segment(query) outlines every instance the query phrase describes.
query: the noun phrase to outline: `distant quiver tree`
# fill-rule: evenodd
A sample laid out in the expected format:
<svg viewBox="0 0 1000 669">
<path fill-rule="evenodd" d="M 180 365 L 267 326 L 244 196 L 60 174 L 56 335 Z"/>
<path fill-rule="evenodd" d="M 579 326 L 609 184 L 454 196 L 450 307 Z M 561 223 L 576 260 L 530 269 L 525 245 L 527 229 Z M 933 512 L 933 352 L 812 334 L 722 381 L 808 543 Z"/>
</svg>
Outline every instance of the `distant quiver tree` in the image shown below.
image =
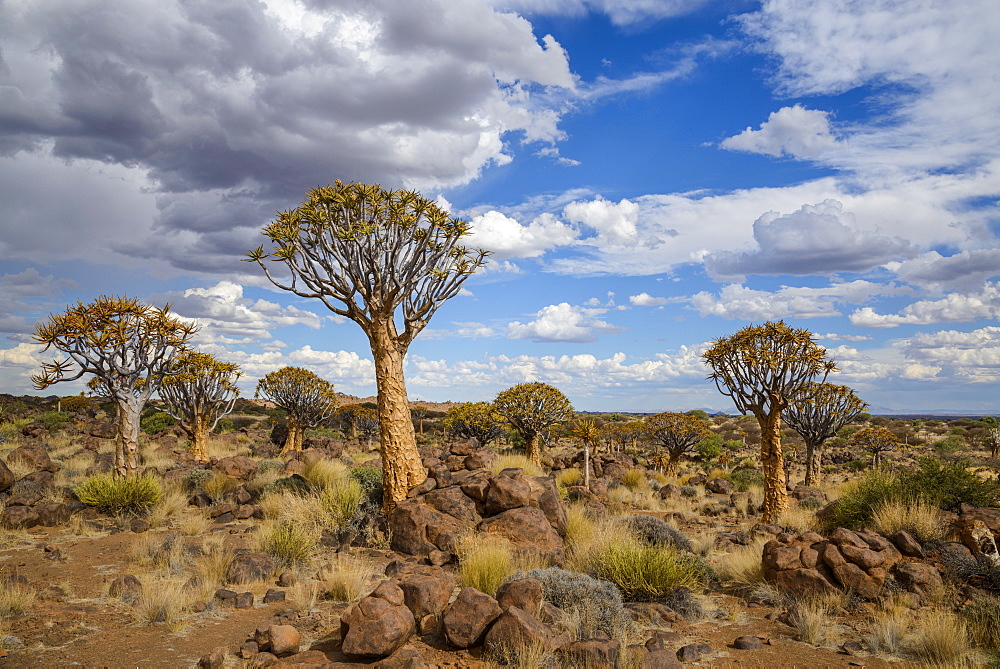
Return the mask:
<svg viewBox="0 0 1000 669">
<path fill-rule="evenodd" d="M 888 428 L 881 426 L 864 427 L 853 434 L 850 441 L 851 445 L 863 448 L 872 454 L 872 466 L 876 467 L 880 464 L 883 452 L 894 450 L 900 446 L 900 442 L 897 436 Z"/>
<path fill-rule="evenodd" d="M 651 441 L 660 448 L 668 458 L 663 471 L 668 477 L 677 475 L 678 464 L 682 455 L 692 450 L 698 443 L 712 435 L 708 421 L 696 415 L 674 412 L 664 412 L 648 417 L 645 422 L 648 436 Z"/>
<path fill-rule="evenodd" d="M 539 435 L 543 430 L 573 417 L 573 406 L 563 393 L 553 386 L 540 382 L 518 384 L 499 393 L 493 403 L 498 413 L 525 437 L 527 456 L 537 465 L 541 466 L 541 454 Z"/>
<path fill-rule="evenodd" d="M 278 218 L 262 230 L 272 246 L 267 253 L 262 246 L 248 253 L 247 260 L 257 262 L 274 285 L 304 297 L 318 298 L 330 311 L 355 321 L 368 336 L 375 365 L 378 410 L 383 465 L 384 507 L 387 512 L 406 497 L 407 491 L 427 478 L 416 444 L 403 373 L 403 361 L 410 345 L 441 304 L 458 294 L 464 281 L 486 262 L 487 251 L 462 247 L 461 240 L 471 232 L 470 223 L 450 216 L 433 202 L 412 191 L 390 191 L 374 185 L 337 182 L 333 185 L 309 190 L 306 200 L 294 209 L 279 213 Z M 290 276 L 287 280 L 272 274 L 265 259 L 282 264 Z"/>
<path fill-rule="evenodd" d="M 811 382 L 804 385 L 801 393 L 792 400 L 783 414 L 786 424 L 794 430 L 803 438 L 806 448 L 806 466 L 805 485 L 814 486 L 819 484 L 821 477 L 822 450 L 825 442 L 837 434 L 839 430 L 856 419 L 868 405 L 855 394 L 854 390 L 844 385 Z"/>
<path fill-rule="evenodd" d="M 827 350 L 817 344 L 809 331 L 789 327 L 782 320 L 757 326 L 751 325 L 731 336 L 718 339 L 702 356 L 706 363 L 713 371 L 709 376 L 722 394 L 730 397 L 739 411 L 754 414 L 761 430 L 761 457 L 764 479 L 763 522 L 774 522 L 788 507 L 781 440 L 781 414 L 793 399 L 801 393 L 805 385 L 819 375 L 821 383 L 837 366 L 826 358 Z"/>
<path fill-rule="evenodd" d="M 209 460 L 208 445 L 208 436 L 222 418 L 231 412 L 239 393 L 236 382 L 241 375 L 238 365 L 220 361 L 210 354 L 194 351 L 186 351 L 175 358 L 171 366 L 172 373 L 164 379 L 159 390 L 160 399 L 164 402 L 164 410 L 175 419 L 191 440 L 190 453 L 194 460 L 203 462 Z"/>
<path fill-rule="evenodd" d="M 135 298 L 101 296 L 89 304 L 79 302 L 61 314 L 55 314 L 36 326 L 34 342 L 44 345 L 43 351 L 53 348 L 67 355 L 66 359 L 43 364 L 41 373 L 31 377 L 35 387 L 40 390 L 59 382 L 76 380 L 87 374 L 93 375 L 92 386 L 113 399 L 117 407 L 117 436 L 113 474 L 123 477 L 136 475 L 138 467 L 138 438 L 141 414 L 148 400 L 159 388 L 165 377 L 175 373 L 171 364 L 174 356 L 187 348 L 187 342 L 199 329 L 194 325 L 169 315 L 169 304 L 162 309 L 142 304 Z"/>
<path fill-rule="evenodd" d="M 256 396 L 269 400 L 287 412 L 287 424 L 288 430 L 282 453 L 301 450 L 305 429 L 317 425 L 334 414 L 337 408 L 337 399 L 333 385 L 306 369 L 286 366 L 261 378 L 256 386 Z"/>
<path fill-rule="evenodd" d="M 452 435 L 458 438 L 467 439 L 476 438 L 483 447 L 505 435 L 503 419 L 490 402 L 476 402 L 459 404 L 450 408 L 442 420 L 443 427 Z"/>
</svg>

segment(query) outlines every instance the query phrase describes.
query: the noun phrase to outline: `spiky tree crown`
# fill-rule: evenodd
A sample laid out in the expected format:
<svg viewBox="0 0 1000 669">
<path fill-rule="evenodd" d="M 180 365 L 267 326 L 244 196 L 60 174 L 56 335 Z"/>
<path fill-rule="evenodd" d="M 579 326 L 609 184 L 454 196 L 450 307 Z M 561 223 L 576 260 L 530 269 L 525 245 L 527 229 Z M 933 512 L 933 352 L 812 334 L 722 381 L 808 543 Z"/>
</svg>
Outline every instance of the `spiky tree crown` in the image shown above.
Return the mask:
<svg viewBox="0 0 1000 669">
<path fill-rule="evenodd" d="M 329 417 L 336 411 L 337 401 L 333 385 L 309 371 L 299 367 L 284 367 L 261 378 L 258 382 L 255 396 L 264 398 L 271 401 L 288 412 L 290 416 L 305 426 L 315 425 Z"/>
<path fill-rule="evenodd" d="M 573 417 L 573 408 L 567 397 L 554 386 L 540 382 L 518 384 L 498 394 L 493 404 L 499 414 L 514 427 L 525 434 L 535 434 L 551 426 Z"/>
</svg>

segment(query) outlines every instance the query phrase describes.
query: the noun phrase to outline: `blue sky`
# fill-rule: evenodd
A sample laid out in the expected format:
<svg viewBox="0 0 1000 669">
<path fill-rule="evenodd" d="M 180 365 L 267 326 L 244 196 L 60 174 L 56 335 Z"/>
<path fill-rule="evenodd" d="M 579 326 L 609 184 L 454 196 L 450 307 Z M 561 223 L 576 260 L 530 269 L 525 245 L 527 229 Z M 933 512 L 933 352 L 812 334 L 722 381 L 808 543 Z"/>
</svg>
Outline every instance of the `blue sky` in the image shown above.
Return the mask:
<svg viewBox="0 0 1000 669">
<path fill-rule="evenodd" d="M 360 328 L 325 311 L 321 304 L 275 290 L 240 254 L 263 241 L 258 231 L 278 211 L 296 206 L 308 188 L 341 178 L 416 189 L 475 225 L 470 244 L 494 251 L 490 265 L 442 308 L 409 350 L 407 380 L 411 399 L 483 400 L 518 382 L 542 380 L 560 387 L 580 410 L 731 409 L 707 379 L 699 354 L 714 340 L 752 323 L 780 319 L 815 333 L 841 369 L 831 380 L 850 385 L 878 411 L 944 410 L 1000 414 L 1000 75 L 1000 6 L 990 0 L 957 3 L 652 0 L 394 0 L 141 1 L 12 0 L 0 9 L 0 392 L 31 393 L 28 376 L 50 357 L 30 341 L 37 319 L 98 294 L 129 294 L 163 305 L 202 324 L 197 347 L 242 366 L 248 395 L 257 378 L 283 365 L 306 366 L 350 394 L 374 393 L 373 364 Z M 80 387 L 66 383 L 52 390 L 69 395 Z"/>
</svg>

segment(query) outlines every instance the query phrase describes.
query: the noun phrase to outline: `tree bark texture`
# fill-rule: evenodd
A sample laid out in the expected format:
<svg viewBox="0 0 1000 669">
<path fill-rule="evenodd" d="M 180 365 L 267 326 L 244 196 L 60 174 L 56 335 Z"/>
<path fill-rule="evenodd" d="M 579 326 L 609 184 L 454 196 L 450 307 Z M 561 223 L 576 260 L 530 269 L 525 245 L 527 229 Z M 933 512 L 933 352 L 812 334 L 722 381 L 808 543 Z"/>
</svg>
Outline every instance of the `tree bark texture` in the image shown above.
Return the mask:
<svg viewBox="0 0 1000 669">
<path fill-rule="evenodd" d="M 768 414 L 757 415 L 761 430 L 761 458 L 764 477 L 763 523 L 774 523 L 787 508 L 789 504 L 786 492 L 786 481 L 780 431 L 781 424 L 779 411 Z"/>
<path fill-rule="evenodd" d="M 675 454 L 672 452 L 668 452 L 668 460 L 664 467 L 664 475 L 670 477 L 676 477 L 678 470 L 678 466 L 680 454 Z"/>
<path fill-rule="evenodd" d="M 539 438 L 538 433 L 524 434 L 526 441 L 526 452 L 527 456 L 536 466 L 541 467 L 541 456 Z"/>
<path fill-rule="evenodd" d="M 806 465 L 805 486 L 816 486 L 820 483 L 821 477 L 822 450 L 823 446 L 822 442 L 816 443 L 806 440 Z"/>
<path fill-rule="evenodd" d="M 118 400 L 118 412 L 116 450 L 115 454 L 114 475 L 121 477 L 132 477 L 138 472 L 138 442 L 142 407 L 145 403 L 144 400 L 135 399 L 131 401 Z"/>
<path fill-rule="evenodd" d="M 287 423 L 288 430 L 285 442 L 282 449 L 281 455 L 291 451 L 298 451 L 302 449 L 304 429 L 297 419 L 289 416 Z"/>
<path fill-rule="evenodd" d="M 199 422 L 189 434 L 191 441 L 189 452 L 194 460 L 200 462 L 205 462 L 209 461 L 208 444 L 208 436 L 210 431 L 206 425 Z"/>
<path fill-rule="evenodd" d="M 423 482 L 427 477 L 417 448 L 414 428 L 409 408 L 403 370 L 404 351 L 400 351 L 386 325 L 373 324 L 372 331 L 369 335 L 376 369 L 377 401 L 383 468 L 383 505 L 386 513 L 392 510 L 397 502 L 405 500 L 409 489 Z"/>
</svg>

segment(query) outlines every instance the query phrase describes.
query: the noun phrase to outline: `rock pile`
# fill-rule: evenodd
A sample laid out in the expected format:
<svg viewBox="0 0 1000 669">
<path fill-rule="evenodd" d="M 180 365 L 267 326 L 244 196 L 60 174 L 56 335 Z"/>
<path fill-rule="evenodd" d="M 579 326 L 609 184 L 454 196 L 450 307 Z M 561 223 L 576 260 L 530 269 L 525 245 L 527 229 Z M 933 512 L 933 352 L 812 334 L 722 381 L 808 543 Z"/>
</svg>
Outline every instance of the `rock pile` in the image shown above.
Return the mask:
<svg viewBox="0 0 1000 669">
<path fill-rule="evenodd" d="M 894 578 L 908 590 L 922 597 L 940 581 L 940 577 L 932 566 L 921 563 L 905 561 L 901 547 L 910 552 L 912 545 L 905 536 L 894 536 L 901 546 L 869 530 L 853 531 L 839 527 L 826 538 L 812 532 L 796 535 L 784 533 L 764 545 L 762 559 L 766 580 L 787 591 L 819 593 L 841 589 L 853 592 L 867 599 L 875 599 L 880 595 L 887 579 Z"/>
</svg>

